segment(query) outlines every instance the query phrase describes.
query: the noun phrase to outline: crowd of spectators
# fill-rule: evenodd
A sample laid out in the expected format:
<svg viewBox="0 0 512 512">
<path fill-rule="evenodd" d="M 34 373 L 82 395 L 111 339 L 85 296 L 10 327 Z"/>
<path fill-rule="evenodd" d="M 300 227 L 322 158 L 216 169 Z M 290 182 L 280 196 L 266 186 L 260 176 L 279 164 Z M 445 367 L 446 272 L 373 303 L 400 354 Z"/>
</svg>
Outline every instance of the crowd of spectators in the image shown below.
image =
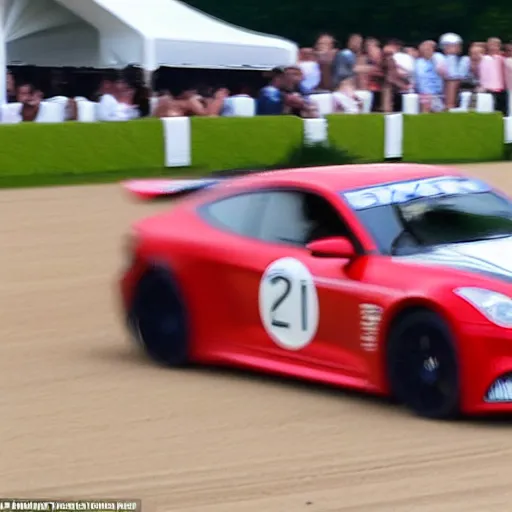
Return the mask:
<svg viewBox="0 0 512 512">
<path fill-rule="evenodd" d="M 504 44 L 498 38 L 490 38 L 485 42 L 473 42 L 463 56 L 463 40 L 457 34 L 445 34 L 439 41 L 427 40 L 416 47 L 406 46 L 397 40 L 382 42 L 374 38 L 364 38 L 356 33 L 349 37 L 345 48 L 340 49 L 334 37 L 325 33 L 318 38 L 313 48 L 301 48 L 298 62 L 294 65 L 276 68 L 267 74 L 268 83 L 255 94 L 241 88 L 235 95 L 225 88 L 191 88 L 173 96 L 168 90 L 150 91 L 140 74 L 135 77 L 133 69 L 118 73 L 111 72 L 103 76 L 95 96 L 96 119 L 102 121 L 118 121 L 150 116 L 163 117 L 232 115 L 233 103 L 237 98 L 255 96 L 255 115 L 271 115 L 290 114 L 312 119 L 320 116 L 316 95 L 328 93 L 332 99 L 332 112 L 356 114 L 363 111 L 363 94 L 371 94 L 371 111 L 387 113 L 401 111 L 403 94 L 418 93 L 421 113 L 451 110 L 458 107 L 462 92 L 492 94 L 495 109 L 508 116 L 512 93 L 512 43 Z M 18 104 L 19 108 L 9 111 L 10 119 L 1 119 L 5 122 L 37 121 L 44 93 L 29 82 L 19 81 L 9 72 L 7 79 L 7 101 Z M 79 115 L 78 102 L 84 98 L 60 98 L 64 102 L 65 120 L 76 120 Z"/>
<path fill-rule="evenodd" d="M 507 114 L 507 97 L 512 94 L 512 43 L 504 44 L 497 38 L 490 38 L 485 42 L 470 43 L 467 54 L 463 56 L 463 41 L 457 34 L 449 33 L 442 36 L 438 42 L 431 40 L 424 41 L 416 47 L 408 46 L 397 40 L 392 40 L 382 43 L 373 37 L 365 39 L 359 34 L 350 35 L 345 49 L 338 50 L 334 37 L 326 34 L 319 37 L 314 48 L 302 48 L 298 65 L 304 76 L 301 86 L 305 94 L 320 90 L 331 90 L 336 99 L 338 110 L 354 113 L 361 111 L 361 101 L 356 91 L 371 91 L 373 95 L 372 111 L 385 113 L 401 111 L 402 94 L 413 93 L 419 94 L 422 112 L 436 112 L 457 108 L 461 92 L 482 93 L 492 93 L 496 110 Z"/>
</svg>

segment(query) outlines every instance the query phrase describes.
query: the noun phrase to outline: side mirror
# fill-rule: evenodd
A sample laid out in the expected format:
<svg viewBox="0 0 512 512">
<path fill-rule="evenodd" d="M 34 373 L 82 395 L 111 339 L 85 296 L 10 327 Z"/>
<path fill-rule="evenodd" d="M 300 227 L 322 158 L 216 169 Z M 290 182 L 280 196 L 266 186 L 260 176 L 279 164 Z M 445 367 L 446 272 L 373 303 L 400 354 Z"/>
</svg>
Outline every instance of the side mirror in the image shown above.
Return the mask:
<svg viewBox="0 0 512 512">
<path fill-rule="evenodd" d="M 312 242 L 307 245 L 307 249 L 311 252 L 313 256 L 324 257 L 348 259 L 351 260 L 356 256 L 355 248 L 349 239 L 344 237 L 330 237 L 317 240 Z"/>
</svg>

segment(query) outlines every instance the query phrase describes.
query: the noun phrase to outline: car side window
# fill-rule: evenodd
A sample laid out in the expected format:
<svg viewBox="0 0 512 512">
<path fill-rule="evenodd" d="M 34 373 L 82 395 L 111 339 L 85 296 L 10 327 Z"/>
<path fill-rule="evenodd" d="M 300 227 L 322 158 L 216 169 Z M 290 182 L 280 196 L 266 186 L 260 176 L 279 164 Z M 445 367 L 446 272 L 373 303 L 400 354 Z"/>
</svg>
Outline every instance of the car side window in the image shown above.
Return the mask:
<svg viewBox="0 0 512 512">
<path fill-rule="evenodd" d="M 258 208 L 262 201 L 262 194 L 254 193 L 246 193 L 221 199 L 209 204 L 203 211 L 206 215 L 206 220 L 210 223 L 221 229 L 227 230 L 239 235 L 248 236 L 254 236 L 254 220 L 258 214 L 262 215 Z"/>
<path fill-rule="evenodd" d="M 320 196 L 312 193 L 293 191 L 275 191 L 266 193 L 269 195 L 265 204 L 264 213 L 261 223 L 260 238 L 268 242 L 281 243 L 288 243 L 294 245 L 303 246 L 317 239 L 335 236 L 349 236 L 349 230 L 337 211 L 329 202 Z"/>
</svg>

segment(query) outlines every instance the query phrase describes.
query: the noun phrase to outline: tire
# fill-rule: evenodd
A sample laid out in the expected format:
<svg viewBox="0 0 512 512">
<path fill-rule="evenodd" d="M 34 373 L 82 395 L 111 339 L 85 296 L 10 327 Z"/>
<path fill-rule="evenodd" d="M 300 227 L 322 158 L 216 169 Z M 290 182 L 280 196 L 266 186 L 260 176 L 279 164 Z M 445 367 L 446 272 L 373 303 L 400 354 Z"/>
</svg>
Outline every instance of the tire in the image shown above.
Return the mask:
<svg viewBox="0 0 512 512">
<path fill-rule="evenodd" d="M 460 397 L 459 366 L 453 338 L 447 325 L 437 314 L 428 310 L 417 310 L 401 318 L 392 329 L 389 337 L 387 349 L 387 368 L 392 394 L 411 411 L 419 416 L 432 419 L 454 419 L 460 412 Z"/>
<path fill-rule="evenodd" d="M 164 268 L 154 267 L 147 271 L 142 277 L 138 283 L 129 317 L 130 328 L 136 340 L 140 342 L 147 353 L 155 362 L 168 366 L 179 367 L 188 365 L 190 361 L 189 352 L 189 333 L 187 313 L 179 288 L 171 273 Z"/>
</svg>

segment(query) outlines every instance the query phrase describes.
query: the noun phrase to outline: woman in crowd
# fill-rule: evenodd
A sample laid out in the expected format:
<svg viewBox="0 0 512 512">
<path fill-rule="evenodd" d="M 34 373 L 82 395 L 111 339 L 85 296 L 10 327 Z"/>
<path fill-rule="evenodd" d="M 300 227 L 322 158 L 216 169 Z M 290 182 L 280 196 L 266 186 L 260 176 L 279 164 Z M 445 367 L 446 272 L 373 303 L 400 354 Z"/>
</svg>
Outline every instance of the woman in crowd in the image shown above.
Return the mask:
<svg viewBox="0 0 512 512">
<path fill-rule="evenodd" d="M 314 49 L 315 57 L 319 66 L 321 79 L 317 89 L 324 91 L 328 91 L 332 90 L 332 64 L 337 51 L 335 47 L 336 43 L 335 38 L 329 34 L 322 34 L 317 40 Z"/>
<path fill-rule="evenodd" d="M 338 113 L 357 114 L 362 112 L 362 102 L 356 93 L 355 80 L 353 76 L 342 81 L 335 92 L 333 93 L 334 111 Z"/>
<path fill-rule="evenodd" d="M 487 54 L 482 59 L 480 67 L 480 84 L 484 91 L 493 95 L 496 110 L 503 112 L 505 116 L 507 112 L 507 104 L 505 84 L 505 69 L 504 58 L 502 54 L 502 44 L 500 39 L 496 38 L 489 38 L 486 46 Z"/>
<path fill-rule="evenodd" d="M 384 76 L 382 64 L 382 50 L 379 41 L 374 38 L 368 38 L 365 42 L 365 63 L 368 67 L 367 72 L 365 76 L 367 89 L 372 92 L 373 98 L 372 110 L 375 112 L 380 111 L 382 102 L 382 89 L 384 80 Z"/>
<path fill-rule="evenodd" d="M 6 77 L 6 95 L 7 101 L 8 103 L 12 103 L 17 101 L 16 88 L 15 80 L 13 74 L 9 71 L 8 70 Z"/>
</svg>

